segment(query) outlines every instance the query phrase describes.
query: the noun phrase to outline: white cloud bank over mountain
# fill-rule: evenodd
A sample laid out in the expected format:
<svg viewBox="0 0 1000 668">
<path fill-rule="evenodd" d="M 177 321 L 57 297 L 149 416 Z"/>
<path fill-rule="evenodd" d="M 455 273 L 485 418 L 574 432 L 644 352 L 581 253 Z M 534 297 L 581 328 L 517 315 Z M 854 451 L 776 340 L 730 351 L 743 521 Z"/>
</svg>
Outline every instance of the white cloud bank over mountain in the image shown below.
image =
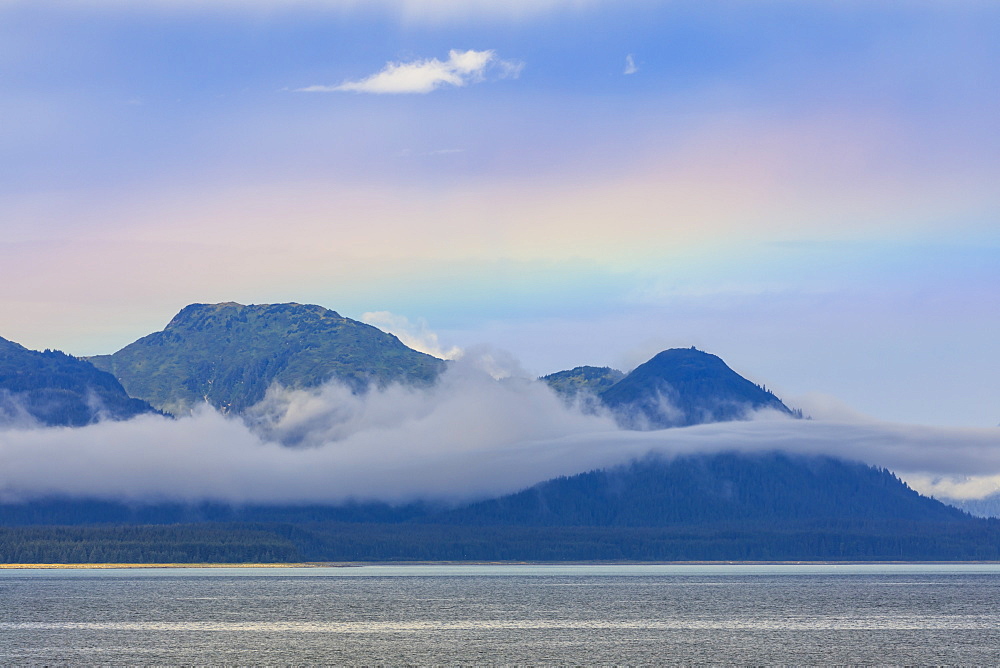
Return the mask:
<svg viewBox="0 0 1000 668">
<path fill-rule="evenodd" d="M 57 494 L 143 501 L 206 499 L 231 502 L 339 502 L 351 499 L 401 502 L 419 498 L 461 500 L 513 492 L 546 479 L 624 463 L 652 452 L 667 456 L 728 451 L 759 452 L 776 450 L 813 455 L 831 455 L 888 468 L 918 482 L 948 476 L 1000 476 L 1000 429 L 931 428 L 870 422 L 764 419 L 644 432 L 620 431 L 607 416 L 586 415 L 564 405 L 543 383 L 514 376 L 496 382 L 470 354 L 467 358 L 455 363 L 436 386 L 422 390 L 392 386 L 360 397 L 335 384 L 307 391 L 273 388 L 265 401 L 243 419 L 220 415 L 207 407 L 193 416 L 174 420 L 148 415 L 125 422 L 104 422 L 83 428 L 10 428 L 0 431 L 0 500 L 10 501 Z"/>
</svg>

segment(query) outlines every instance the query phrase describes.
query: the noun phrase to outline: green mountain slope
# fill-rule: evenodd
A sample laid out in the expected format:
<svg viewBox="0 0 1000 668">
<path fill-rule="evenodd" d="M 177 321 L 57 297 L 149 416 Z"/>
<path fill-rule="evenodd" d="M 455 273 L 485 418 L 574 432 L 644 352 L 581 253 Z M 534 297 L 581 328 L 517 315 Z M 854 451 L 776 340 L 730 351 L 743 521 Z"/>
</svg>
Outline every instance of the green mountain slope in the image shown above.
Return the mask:
<svg viewBox="0 0 1000 668">
<path fill-rule="evenodd" d="M 561 396 L 566 399 L 574 399 L 582 393 L 590 393 L 596 396 L 624 378 L 625 374 L 619 370 L 608 367 L 580 366 L 572 369 L 551 374 L 540 378 Z"/>
<path fill-rule="evenodd" d="M 16 343 L 0 338 L 0 423 L 14 421 L 28 417 L 46 426 L 81 426 L 103 419 L 127 419 L 143 413 L 154 412 L 153 408 L 143 401 L 129 397 L 120 383 L 110 374 L 96 368 L 88 362 L 57 351 L 40 352 L 29 350 Z"/>
<path fill-rule="evenodd" d="M 113 354 L 88 358 L 97 366 L 114 374 L 131 395 L 141 397 L 160 409 L 180 415 L 204 401 L 221 410 L 239 412 L 261 400 L 272 382 L 295 388 L 313 387 L 335 378 L 359 391 L 370 384 L 383 385 L 394 382 L 431 383 L 446 364 L 441 360 L 406 347 L 396 337 L 320 306 L 295 304 L 243 305 L 230 302 L 218 304 L 191 304 L 180 311 L 163 330 L 141 338 Z"/>
<path fill-rule="evenodd" d="M 731 369 L 717 356 L 692 348 L 665 350 L 636 368 L 623 379 L 601 393 L 600 400 L 614 411 L 624 425 L 634 428 L 653 429 L 742 419 L 752 410 L 771 409 L 790 415 L 795 414 L 773 394 L 739 375 Z"/>
</svg>

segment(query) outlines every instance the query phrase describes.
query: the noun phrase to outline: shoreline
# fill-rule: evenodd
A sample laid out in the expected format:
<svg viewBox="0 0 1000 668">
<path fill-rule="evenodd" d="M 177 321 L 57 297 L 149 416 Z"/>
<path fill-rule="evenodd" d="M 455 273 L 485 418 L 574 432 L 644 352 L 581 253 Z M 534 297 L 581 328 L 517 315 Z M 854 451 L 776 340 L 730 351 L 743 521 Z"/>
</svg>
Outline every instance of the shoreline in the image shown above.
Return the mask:
<svg viewBox="0 0 1000 668">
<path fill-rule="evenodd" d="M 819 560 L 773 561 L 751 561 L 721 560 L 716 561 L 594 561 L 541 562 L 527 561 L 416 561 L 328 562 L 254 563 L 24 563 L 0 564 L 0 570 L 93 570 L 134 569 L 222 569 L 226 568 L 247 569 L 255 568 L 272 569 L 354 568 L 368 566 L 391 566 L 395 567 L 418 566 L 555 566 L 559 567 L 570 566 L 811 566 L 909 565 L 1000 565 L 1000 560 L 964 560 L 924 561 L 892 560 L 838 561 Z"/>
</svg>

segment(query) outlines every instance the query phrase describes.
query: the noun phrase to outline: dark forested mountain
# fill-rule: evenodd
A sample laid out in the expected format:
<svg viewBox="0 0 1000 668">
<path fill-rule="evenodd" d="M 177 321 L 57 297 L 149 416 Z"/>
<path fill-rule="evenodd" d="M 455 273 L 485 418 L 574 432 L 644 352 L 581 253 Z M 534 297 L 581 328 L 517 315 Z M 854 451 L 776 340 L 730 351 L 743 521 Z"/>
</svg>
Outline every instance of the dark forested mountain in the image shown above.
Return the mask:
<svg viewBox="0 0 1000 668">
<path fill-rule="evenodd" d="M 474 525 L 584 526 L 664 526 L 694 524 L 757 522 L 775 526 L 794 521 L 853 521 L 857 520 L 964 521 L 970 517 L 957 509 L 916 493 L 887 470 L 825 457 L 810 457 L 776 453 L 752 454 L 728 454 L 682 456 L 672 459 L 649 458 L 626 466 L 547 481 L 518 493 L 448 512 L 446 521 Z"/>
<path fill-rule="evenodd" d="M 793 521 L 888 521 L 949 522 L 970 520 L 970 515 L 917 493 L 887 470 L 821 456 L 803 456 L 773 452 L 755 454 L 733 453 L 682 456 L 671 459 L 650 457 L 618 467 L 549 480 L 514 494 L 452 508 L 426 503 L 392 506 L 380 503 L 353 503 L 337 506 L 272 506 L 241 504 L 238 508 L 219 503 L 130 505 L 107 501 L 62 499 L 39 500 L 31 503 L 0 505 L 0 525 L 124 523 L 143 524 L 207 521 L 411 523 L 460 524 L 464 525 L 644 527 L 761 523 L 776 527 Z"/>
<path fill-rule="evenodd" d="M 614 412 L 623 426 L 640 429 L 653 429 L 741 419 L 753 410 L 770 409 L 790 415 L 795 414 L 772 393 L 744 378 L 731 369 L 717 356 L 691 348 L 665 350 L 639 366 L 619 381 L 599 394 L 602 403 Z"/>
<path fill-rule="evenodd" d="M 81 426 L 103 419 L 126 419 L 155 410 L 146 402 L 129 397 L 119 382 L 110 374 L 96 368 L 88 362 L 57 351 L 47 350 L 43 352 L 29 350 L 16 343 L 0 338 L 0 424 L 21 420 L 34 421 L 46 426 Z"/>
<path fill-rule="evenodd" d="M 114 374 L 132 395 L 141 397 L 160 409 L 181 414 L 204 401 L 221 410 L 239 412 L 261 400 L 272 382 L 295 388 L 315 386 L 335 378 L 359 391 L 371 384 L 383 385 L 395 381 L 414 383 L 430 383 L 444 367 L 444 361 L 408 348 L 394 336 L 320 306 L 295 304 L 243 305 L 230 302 L 218 304 L 194 304 L 184 308 L 160 331 L 142 338 L 111 355 L 89 358 L 95 365 Z"/>
<path fill-rule="evenodd" d="M 335 507 L 309 506 L 140 505 L 95 501 L 54 500 L 0 505 L 0 562 L 215 561 L 561 560 L 1000 560 L 1000 521 L 975 518 L 913 492 L 886 470 L 824 458 L 776 454 L 726 454 L 642 460 L 626 466 L 547 481 L 520 493 L 448 510 L 420 503 L 395 508 L 377 503 Z"/>
<path fill-rule="evenodd" d="M 772 393 L 737 374 L 718 357 L 693 348 L 665 350 L 627 374 L 608 367 L 583 366 L 545 376 L 540 378 L 568 402 L 574 402 L 586 409 L 595 409 L 601 406 L 611 410 L 622 427 L 633 429 L 654 429 L 742 419 L 755 410 L 771 409 L 793 416 L 801 415 L 786 406 Z"/>
</svg>

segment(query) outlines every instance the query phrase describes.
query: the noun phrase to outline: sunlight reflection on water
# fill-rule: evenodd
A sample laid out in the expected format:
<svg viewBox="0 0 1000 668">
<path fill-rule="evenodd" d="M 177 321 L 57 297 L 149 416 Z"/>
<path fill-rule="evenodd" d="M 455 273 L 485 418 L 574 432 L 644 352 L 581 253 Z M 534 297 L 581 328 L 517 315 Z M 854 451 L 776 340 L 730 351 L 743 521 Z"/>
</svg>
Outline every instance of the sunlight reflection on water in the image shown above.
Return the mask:
<svg viewBox="0 0 1000 668">
<path fill-rule="evenodd" d="M 239 663 L 429 664 L 546 663 L 869 663 L 1000 664 L 1000 613 L 993 610 L 1000 597 L 1000 568 L 990 564 L 809 565 L 532 566 L 366 566 L 357 568 L 4 571 L 0 579 L 0 663 Z"/>
</svg>

